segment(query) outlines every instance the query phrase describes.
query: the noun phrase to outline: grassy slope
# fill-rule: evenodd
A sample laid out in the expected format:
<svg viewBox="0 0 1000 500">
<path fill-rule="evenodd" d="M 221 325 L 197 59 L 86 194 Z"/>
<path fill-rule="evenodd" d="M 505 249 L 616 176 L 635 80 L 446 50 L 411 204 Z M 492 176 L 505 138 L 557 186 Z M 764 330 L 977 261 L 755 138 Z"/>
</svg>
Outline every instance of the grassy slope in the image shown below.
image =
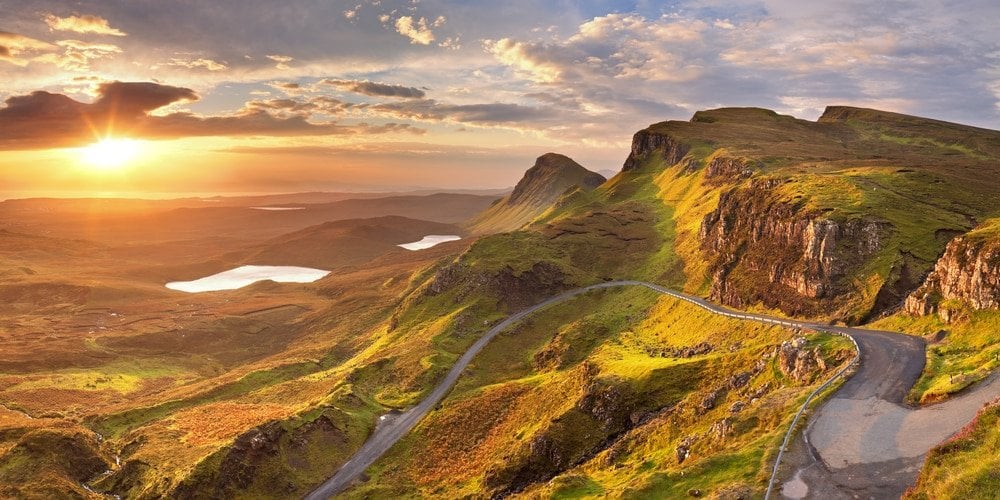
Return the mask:
<svg viewBox="0 0 1000 500">
<path fill-rule="evenodd" d="M 944 323 L 937 314 L 915 317 L 900 312 L 874 323 L 875 327 L 892 329 L 912 334 L 932 337 L 943 331 L 943 339 L 932 343 L 927 350 L 927 364 L 921 378 L 915 385 L 910 394 L 910 400 L 924 403 L 938 401 L 958 392 L 983 379 L 1000 366 L 1000 310 L 976 310 L 961 301 L 951 300 L 947 306 L 955 312 L 951 323 Z M 964 235 L 967 240 L 983 239 L 994 241 L 1000 240 L 1000 219 L 991 219 Z"/>
<path fill-rule="evenodd" d="M 1000 405 L 994 404 L 981 410 L 977 418 L 958 434 L 947 442 L 935 448 L 929 453 L 917 485 L 907 492 L 906 499 L 947 499 L 992 498 L 1000 489 L 1000 409 Z"/>
<path fill-rule="evenodd" d="M 871 307 L 877 291 L 907 255 L 914 257 L 917 274 L 931 265 L 946 243 L 938 231 L 969 229 L 968 215 L 981 216 L 997 209 L 982 196 L 997 189 L 991 183 L 980 183 L 967 192 L 957 187 L 967 183 L 970 165 L 982 166 L 984 157 L 996 157 L 995 143 L 930 142 L 921 140 L 898 141 L 898 136 L 916 137 L 929 126 L 925 123 L 903 126 L 852 120 L 841 123 L 817 125 L 756 110 L 726 111 L 701 115 L 701 119 L 715 121 L 691 125 L 673 122 L 660 126 L 695 145 L 688 158 L 703 165 L 717 154 L 748 156 L 763 159 L 764 175 L 787 179 L 779 194 L 804 210 L 840 220 L 876 216 L 891 223 L 896 228 L 881 252 L 855 272 L 859 293 L 852 308 L 861 311 Z M 680 166 L 667 166 L 654 155 L 636 171 L 620 174 L 595 191 L 573 193 L 522 232 L 486 238 L 461 259 L 493 270 L 508 265 L 523 271 L 539 260 L 555 262 L 579 285 L 604 277 L 635 277 L 673 284 L 694 292 L 705 292 L 709 280 L 696 236 L 703 216 L 714 208 L 724 184 L 705 182 L 703 170 L 686 171 Z M 513 398 L 523 398 L 539 385 L 566 384 L 547 377 L 526 375 L 496 391 L 483 389 L 484 407 L 508 406 Z M 594 480 L 570 477 L 567 488 L 596 489 Z M 499 362 L 489 365 L 514 378 L 510 365 Z M 669 488 L 679 477 L 664 475 L 672 479 L 655 484 Z M 625 214 L 638 214 L 631 224 L 621 224 Z M 643 243 L 616 247 L 622 239 Z M 746 466 L 747 456 L 729 458 Z M 592 464 L 593 473 L 599 475 L 602 466 Z M 659 452 L 669 456 L 669 446 L 662 446 Z M 920 200 L 945 200 L 939 204 L 924 203 Z M 624 366 L 605 367 L 611 373 Z M 845 142 L 851 146 L 845 156 Z"/>
<path fill-rule="evenodd" d="M 482 285 L 505 271 L 518 279 L 532 276 L 537 262 L 551 263 L 562 275 L 561 283 L 543 283 L 538 295 L 607 278 L 641 278 L 704 293 L 709 279 L 697 236 L 702 217 L 715 207 L 724 184 L 705 182 L 703 169 L 688 172 L 651 157 L 638 171 L 620 174 L 595 191 L 574 193 L 538 218 L 529 230 L 485 237 L 455 261 L 390 268 L 329 285 L 321 295 L 334 303 L 312 315 L 279 355 L 237 361 L 221 375 L 184 383 L 192 367 L 169 365 L 178 386 L 155 391 L 89 419 L 89 423 L 118 437 L 109 445 L 117 451 L 135 442 L 141 444 L 124 458 L 147 463 L 151 468 L 135 476 L 147 485 L 146 494 L 155 495 L 185 481 L 199 488 L 198 478 L 213 478 L 241 433 L 277 421 L 286 432 L 276 460 L 265 460 L 254 474 L 262 478 L 289 477 L 291 490 L 262 481 L 227 486 L 216 494 L 263 496 L 305 491 L 344 461 L 370 431 L 376 413 L 416 402 L 489 324 L 517 307 L 503 294 Z M 700 123 L 672 122 L 656 126 L 693 144 L 689 159 L 700 164 L 721 153 L 762 159 L 764 174 L 789 179 L 784 195 L 832 217 L 850 218 L 876 212 L 899 226 L 892 243 L 857 276 L 869 291 L 888 278 L 902 250 L 924 259 L 944 246 L 936 230 L 968 228 L 967 215 L 979 216 L 997 208 L 990 203 L 996 177 L 982 175 L 997 155 L 997 146 L 975 135 L 928 140 L 926 123 L 903 127 L 853 119 L 824 127 L 758 110 L 700 112 Z M 592 301 L 595 313 L 584 321 L 567 314 L 522 327 L 515 336 L 498 338 L 439 412 L 418 431 L 445 449 L 466 446 L 449 437 L 446 422 L 462 423 L 463 408 L 498 409 L 474 423 L 484 442 L 513 446 L 542 431 L 568 441 L 556 423 L 529 417 L 541 407 L 550 418 L 583 419 L 569 408 L 586 375 L 596 369 L 598 380 L 632 388 L 636 404 L 647 409 L 690 403 L 696 387 L 662 386 L 673 379 L 709 384 L 760 354 L 761 343 L 731 353 L 685 362 L 643 355 L 641 346 L 690 345 L 714 333 L 705 327 L 714 321 L 623 291 L 613 297 Z M 745 483 L 756 489 L 765 451 L 802 389 L 777 390 L 736 425 L 736 437 L 725 442 L 700 441 L 693 459 L 679 467 L 669 459 L 681 428 L 700 433 L 729 411 L 716 408 L 707 420 L 671 414 L 629 433 L 615 459 L 589 458 L 551 484 L 552 495 L 609 490 L 655 495 L 680 492 L 691 485 L 708 488 L 728 483 Z M 114 378 L 122 370 L 110 365 L 88 372 L 53 373 L 53 380 L 91 395 L 110 385 L 113 400 L 137 385 Z M 317 446 L 293 453 L 298 429 L 313 429 L 325 418 L 342 434 L 336 446 Z M 434 493 L 434 489 L 414 478 L 406 455 L 416 443 L 409 439 L 379 472 Z M 425 294 L 440 266 L 459 265 L 464 281 L 440 294 Z M 642 331 L 632 326 L 642 313 L 670 309 Z M 466 492 L 478 479 L 468 477 L 459 483 L 441 482 L 442 492 Z M 542 349 L 558 364 L 535 367 L 534 355 Z M 628 319 L 615 306 L 621 299 L 634 303 Z M 929 199 L 949 200 L 945 206 L 914 202 Z M 759 380 L 780 380 L 772 369 Z M 577 427 L 591 430 L 595 422 L 582 420 Z M 914 205 L 917 218 L 898 207 Z M 510 435 L 491 437 L 509 424 Z M 757 331 L 773 340 L 782 333 Z M 671 335 L 690 334 L 674 345 Z M 856 307 L 870 306 L 870 293 Z M 386 485 L 380 480 L 369 486 L 375 491 Z M 578 442 L 576 452 L 594 444 Z M 444 459 L 440 467 L 457 467 Z"/>
<path fill-rule="evenodd" d="M 800 404 L 806 387 L 785 379 L 770 360 L 762 373 L 752 378 L 745 389 L 727 391 L 710 412 L 697 417 L 692 409 L 707 392 L 724 385 L 731 374 L 747 370 L 792 334 L 779 328 L 743 323 L 712 315 L 689 305 L 639 289 L 595 293 L 542 312 L 499 337 L 480 354 L 447 400 L 369 472 L 373 480 L 351 492 L 351 497 L 385 497 L 406 494 L 452 498 L 482 492 L 484 476 L 522 458 L 538 435 L 557 440 L 563 453 L 579 457 L 580 464 L 544 485 L 529 490 L 529 495 L 576 496 L 584 492 L 662 497 L 696 487 L 709 491 L 739 483 L 759 492 L 769 456 L 793 406 Z M 647 414 L 648 422 L 612 439 L 614 446 L 600 445 L 602 425 L 576 410 L 590 378 L 617 386 L 632 395 L 630 410 L 637 415 Z M 750 401 L 743 394 L 769 384 L 772 390 L 732 417 L 734 431 L 723 440 L 709 435 L 712 424 L 730 415 L 729 407 L 737 400 Z M 706 341 L 716 346 L 712 352 L 688 358 L 659 357 L 659 349 L 691 346 Z M 682 437 L 696 434 L 701 436 L 684 465 L 677 465 L 673 450 Z M 822 339 L 829 356 L 843 356 L 850 347 L 838 339 Z M 591 458 L 589 449 L 606 450 Z"/>
</svg>

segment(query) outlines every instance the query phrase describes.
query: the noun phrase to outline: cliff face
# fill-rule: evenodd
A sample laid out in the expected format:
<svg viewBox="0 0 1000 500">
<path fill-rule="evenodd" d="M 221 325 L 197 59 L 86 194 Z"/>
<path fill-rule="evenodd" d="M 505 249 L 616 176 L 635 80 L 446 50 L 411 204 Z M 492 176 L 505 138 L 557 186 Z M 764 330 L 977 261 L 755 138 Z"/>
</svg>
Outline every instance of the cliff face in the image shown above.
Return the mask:
<svg viewBox="0 0 1000 500">
<path fill-rule="evenodd" d="M 624 163 L 622 171 L 630 171 L 638 169 L 643 161 L 649 158 L 651 154 L 661 154 L 667 165 L 671 165 L 680 161 L 690 150 L 690 146 L 681 142 L 669 135 L 658 133 L 645 129 L 634 134 L 630 153 Z"/>
<path fill-rule="evenodd" d="M 914 315 L 924 315 L 937 313 L 946 323 L 953 320 L 953 309 L 947 302 L 959 302 L 967 305 L 974 309 L 1000 309 L 1000 238 L 982 236 L 975 232 L 955 238 L 948 244 L 944 253 L 926 279 L 923 285 L 905 300 L 905 311 Z"/>
<path fill-rule="evenodd" d="M 744 307 L 759 302 L 768 307 L 779 308 L 790 314 L 814 314 L 823 311 L 824 303 L 813 299 L 833 299 L 852 290 L 845 279 L 851 269 L 881 249 L 891 227 L 884 222 L 872 220 L 853 220 L 838 222 L 778 200 L 773 191 L 781 181 L 777 179 L 761 178 L 752 180 L 746 186 L 731 188 L 720 195 L 718 207 L 704 217 L 700 230 L 701 247 L 710 261 L 712 274 L 711 299 L 736 307 Z"/>
</svg>

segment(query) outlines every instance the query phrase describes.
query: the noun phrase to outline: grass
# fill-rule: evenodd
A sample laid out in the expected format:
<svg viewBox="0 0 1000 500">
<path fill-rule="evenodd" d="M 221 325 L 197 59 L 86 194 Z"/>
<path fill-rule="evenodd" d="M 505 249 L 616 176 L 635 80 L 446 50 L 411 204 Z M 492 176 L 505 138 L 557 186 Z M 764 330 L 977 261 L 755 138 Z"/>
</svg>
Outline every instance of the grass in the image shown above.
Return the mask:
<svg viewBox="0 0 1000 500">
<path fill-rule="evenodd" d="M 529 444 L 539 439 L 550 440 L 573 467 L 558 470 L 554 479 L 532 486 L 527 495 L 566 497 L 609 494 L 630 496 L 637 484 L 645 484 L 647 495 L 662 495 L 665 490 L 656 477 L 673 477 L 672 441 L 689 432 L 707 432 L 712 423 L 728 413 L 728 402 L 699 419 L 686 406 L 700 399 L 703 390 L 723 384 L 729 375 L 747 368 L 790 333 L 779 328 L 734 321 L 642 289 L 622 289 L 592 293 L 545 310 L 500 336 L 483 350 L 446 400 L 368 472 L 372 480 L 348 492 L 350 497 L 409 495 L 448 497 L 479 494 L 506 474 L 515 474 L 520 464 L 534 463 Z M 709 439 L 699 451 L 698 465 L 683 468 L 688 483 L 722 487 L 746 483 L 759 487 L 758 475 L 768 449 L 780 435 L 786 418 L 805 388 L 791 387 L 772 391 L 734 422 L 740 438 L 736 447 L 720 455 L 717 448 L 731 449 Z M 632 414 L 678 408 L 622 434 L 580 409 L 588 394 L 597 391 L 623 402 Z M 711 354 L 688 359 L 659 357 L 650 348 L 693 345 L 706 340 L 717 346 Z M 848 347 L 844 341 L 823 336 L 810 340 L 831 356 L 841 356 Z M 768 382 L 776 388 L 789 383 L 766 369 L 748 385 L 757 388 Z M 631 458 L 615 459 L 625 466 L 607 467 L 604 456 L 619 445 Z M 559 347 L 572 337 L 574 345 L 593 345 L 569 356 Z M 762 427 L 767 429 L 766 438 L 756 438 Z"/>
<path fill-rule="evenodd" d="M 750 189 L 748 180 L 705 177 L 703 166 L 715 156 L 742 157 L 761 164 L 759 176 L 781 181 L 771 192 L 747 192 L 762 203 L 786 206 L 795 222 L 824 217 L 839 222 L 874 221 L 888 225 L 877 253 L 845 261 L 838 297 L 816 300 L 818 316 L 863 319 L 907 270 L 915 278 L 930 268 L 951 235 L 998 213 L 996 162 L 1000 155 L 995 133 L 864 110 L 849 111 L 844 119 L 815 124 L 755 108 L 701 111 L 691 122 L 667 122 L 650 127 L 689 146 L 687 159 L 669 166 L 656 154 L 594 190 L 570 193 L 552 207 L 497 215 L 498 224 L 524 226 L 524 230 L 482 237 L 463 253 L 388 260 L 305 288 L 259 288 L 239 297 L 221 294 L 190 299 L 165 296 L 159 284 L 101 277 L 84 305 L 83 291 L 64 286 L 43 312 L 24 313 L 24 304 L 0 304 L 24 318 L 17 332 L 48 332 L 31 346 L 39 351 L 11 351 L 1 381 L 22 384 L 11 388 L 44 403 L 47 388 L 62 408 L 100 399 L 103 403 L 84 421 L 109 437 L 105 446 L 147 466 L 111 477 L 129 497 L 177 494 L 265 497 L 299 495 L 340 465 L 369 435 L 377 414 L 418 402 L 470 344 L 500 318 L 562 290 L 614 278 L 646 279 L 702 295 L 710 292 L 717 270 L 755 251 L 763 259 L 730 275 L 730 284 L 746 293 L 772 286 L 769 265 L 799 250 L 756 248 L 750 236 L 727 262 L 713 260 L 699 234 L 706 215 L 718 208 L 723 193 Z M 722 318 L 637 288 L 592 293 L 540 312 L 498 337 L 477 357 L 447 399 L 370 471 L 372 479 L 349 495 L 459 497 L 521 485 L 525 495 L 564 498 L 592 496 L 683 497 L 692 489 L 760 493 L 772 452 L 791 415 L 809 389 L 782 376 L 770 355 L 790 331 Z M 877 326 L 923 334 L 948 329 L 946 341 L 929 349 L 928 369 L 913 397 L 932 401 L 969 385 L 995 366 L 1000 318 L 995 311 L 967 312 L 957 324 L 940 325 L 935 318 L 887 318 Z M 50 329 L 46 317 L 104 318 L 96 304 L 109 310 L 133 304 L 125 316 L 147 321 L 81 336 L 63 324 Z M 841 338 L 818 336 L 809 339 L 834 364 L 850 349 Z M 19 257 L 8 262 L 33 270 L 10 275 L 28 284 L 44 283 L 47 265 Z M 265 434 L 268 453 L 253 455 L 240 446 L 256 429 Z M 303 308 L 243 319 L 243 311 L 265 309 L 276 304 L 300 304 Z M 750 300 L 742 309 L 789 310 L 788 303 Z M 158 256 L 175 251 L 205 257 L 197 245 L 163 246 Z M 711 351 L 684 358 L 671 354 L 705 341 Z M 970 232 L 969 238 L 996 238 L 1000 223 Z M 675 448 L 692 437 L 691 457 L 678 464 Z M 729 376 L 754 372 L 746 387 L 729 387 Z M 162 358 L 163 352 L 181 349 L 191 365 Z M 718 393 L 715 408 L 698 409 L 709 393 Z M 195 270 L 206 262 L 179 262 L 172 268 Z M 37 370 L 27 364 L 44 355 L 51 363 Z M 135 261 L 129 280 L 139 280 L 145 269 Z M 0 435 L 5 457 L 17 444 Z M 93 265 L 110 267 L 117 259 L 104 256 Z M 748 405 L 740 412 L 729 411 L 737 400 Z M 232 477 L 249 478 L 247 484 L 227 483 Z M 854 241 L 837 248 L 850 255 Z M 20 284 L 4 293 L 22 294 Z"/>
<path fill-rule="evenodd" d="M 1000 432 L 996 432 L 1000 424 L 1000 405 L 994 404 L 980 411 L 976 419 L 954 437 L 929 452 L 916 486 L 908 491 L 904 498 L 916 500 L 944 499 L 986 498 L 1000 491 Z"/>
<path fill-rule="evenodd" d="M 1000 311 L 992 310 L 970 311 L 951 324 L 944 323 L 935 315 L 919 317 L 897 314 L 874 323 L 873 327 L 905 332 L 915 335 L 932 335 L 943 330 L 946 334 L 942 342 L 929 345 L 927 351 L 927 363 L 921 376 L 911 390 L 908 399 L 913 402 L 928 403 L 945 399 L 954 394 L 985 378 L 1000 366 Z"/>
</svg>

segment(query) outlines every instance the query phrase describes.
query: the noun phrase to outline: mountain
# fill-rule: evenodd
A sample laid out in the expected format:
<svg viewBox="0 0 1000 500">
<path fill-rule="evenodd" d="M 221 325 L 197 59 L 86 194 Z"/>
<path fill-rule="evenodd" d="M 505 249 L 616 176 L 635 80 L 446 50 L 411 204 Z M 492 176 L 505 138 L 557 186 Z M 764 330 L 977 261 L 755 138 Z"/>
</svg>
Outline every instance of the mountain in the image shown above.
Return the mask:
<svg viewBox="0 0 1000 500">
<path fill-rule="evenodd" d="M 244 252 L 240 260 L 250 264 L 289 265 L 329 269 L 351 266 L 370 261 L 385 255 L 411 252 L 396 245 L 418 241 L 428 235 L 464 235 L 463 229 L 455 225 L 420 220 L 399 216 L 386 216 L 367 219 L 353 219 L 328 222 L 274 238 Z"/>
<path fill-rule="evenodd" d="M 516 229 L 531 221 L 543 213 L 562 196 L 575 189 L 592 190 L 606 181 L 604 176 L 588 170 L 566 156 L 555 153 L 547 153 L 537 158 L 535 163 L 524 175 L 509 195 L 495 203 L 488 209 L 474 219 L 469 225 L 473 232 L 480 233 L 508 231 Z"/>
<path fill-rule="evenodd" d="M 10 240 L 18 260 L 6 279 L 45 282 L 67 275 L 93 290 L 57 300 L 40 311 L 18 306 L 0 325 L 5 348 L 0 361 L 0 496 L 47 496 L 53 485 L 85 496 L 83 487 L 128 498 L 301 497 L 338 471 L 382 423 L 422 401 L 481 337 L 505 319 L 539 303 L 548 306 L 512 324 L 481 349 L 444 398 L 343 495 L 352 498 L 762 497 L 782 437 L 803 399 L 854 358 L 854 344 L 842 337 L 714 315 L 685 301 L 637 287 L 598 288 L 558 303 L 544 302 L 569 290 L 614 280 L 645 280 L 736 308 L 823 323 L 840 322 L 924 336 L 929 344 L 926 368 L 907 398 L 914 404 L 946 399 L 993 374 L 1000 354 L 1000 230 L 1000 132 L 870 109 L 831 107 L 815 122 L 756 108 L 726 108 L 696 112 L 691 120 L 658 122 L 636 133 L 619 173 L 605 181 L 562 155 L 543 155 L 511 193 L 462 226 L 478 234 L 477 239 L 410 253 L 393 248 L 397 241 L 431 232 L 452 232 L 457 218 L 485 200 L 457 200 L 459 211 L 422 199 L 364 200 L 284 213 L 194 211 L 161 219 L 172 232 L 191 221 L 202 237 L 217 227 L 242 250 L 239 259 L 283 259 L 287 262 L 357 263 L 312 284 L 266 284 L 190 297 L 162 291 L 162 280 L 135 284 L 115 268 L 102 271 L 54 252 L 48 266 L 37 265 L 26 240 Z M 986 409 L 958 446 L 943 445 L 925 465 L 918 492 L 947 497 L 942 476 L 961 474 L 964 498 L 987 497 L 994 469 L 966 465 L 995 462 L 996 409 Z M 194 242 L 166 240 L 129 253 L 129 259 L 163 260 L 151 247 L 190 251 Z M 113 241 L 98 248 L 110 261 L 123 254 Z M 37 212 L 28 221 L 48 230 L 58 225 Z M 421 220 L 370 216 L 379 209 Z"/>
<path fill-rule="evenodd" d="M 285 210 L 264 210 L 257 206 L 217 206 L 213 203 L 201 202 L 201 206 L 177 208 L 169 202 L 147 202 L 140 200 L 57 200 L 37 199 L 0 202 L 0 228 L 18 232 L 57 234 L 65 238 L 86 239 L 99 242 L 160 244 L 167 241 L 198 240 L 209 244 L 232 243 L 231 249 L 243 248 L 248 240 L 271 238 L 329 221 L 368 218 L 394 215 L 445 223 L 462 223 L 487 208 L 500 196 L 444 193 L 426 195 L 387 196 L 345 199 L 327 203 L 296 203 L 280 205 Z"/>
</svg>

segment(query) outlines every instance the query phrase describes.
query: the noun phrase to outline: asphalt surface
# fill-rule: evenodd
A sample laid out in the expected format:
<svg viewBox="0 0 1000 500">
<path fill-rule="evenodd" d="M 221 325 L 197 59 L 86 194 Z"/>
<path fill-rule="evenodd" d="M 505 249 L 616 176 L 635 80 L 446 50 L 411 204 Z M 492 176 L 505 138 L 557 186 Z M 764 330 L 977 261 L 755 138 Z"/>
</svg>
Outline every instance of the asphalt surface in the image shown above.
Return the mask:
<svg viewBox="0 0 1000 500">
<path fill-rule="evenodd" d="M 824 329 L 848 334 L 858 342 L 862 362 L 857 372 L 820 407 L 799 439 L 786 454 L 786 467 L 781 490 L 782 497 L 794 499 L 898 499 L 915 481 L 928 451 L 957 432 L 968 423 L 985 403 L 1000 397 L 1000 378 L 993 376 L 966 393 L 942 403 L 919 408 L 910 407 L 904 401 L 906 395 L 923 370 L 925 359 L 925 344 L 923 339 L 895 333 L 851 328 L 825 327 Z"/>
<path fill-rule="evenodd" d="M 732 318 L 805 329 L 828 331 L 850 335 L 860 347 L 860 367 L 811 421 L 792 458 L 794 477 L 786 480 L 782 492 L 789 498 L 891 498 L 914 481 L 925 449 L 907 460 L 890 458 L 904 455 L 893 442 L 907 437 L 898 435 L 904 428 L 901 420 L 881 420 L 863 402 L 879 401 L 902 409 L 905 396 L 922 371 L 925 359 L 923 339 L 897 333 L 824 325 L 732 310 L 695 297 L 648 282 L 625 280 L 606 282 L 565 292 L 510 316 L 490 329 L 468 349 L 427 397 L 414 407 L 400 414 L 383 417 L 370 438 L 334 475 L 305 498 L 309 500 L 326 499 L 350 486 L 373 463 L 406 434 L 445 397 L 474 357 L 497 335 L 512 325 L 539 310 L 593 290 L 627 286 L 641 286 L 696 305 L 711 312 Z M 962 422 L 953 430 L 938 430 L 930 435 L 936 444 L 958 430 L 971 419 L 987 394 L 978 390 L 980 395 L 967 401 L 960 411 L 945 411 L 953 422 Z M 888 459 L 873 468 L 871 462 L 858 461 L 858 456 L 868 456 L 865 450 L 885 450 L 891 450 L 878 456 Z M 826 411 L 836 401 L 849 402 L 845 411 Z M 830 466 L 830 459 L 843 461 L 839 469 Z M 837 451 L 845 441 L 855 443 L 844 451 Z M 1000 393 L 1000 383 L 994 383 L 996 390 Z"/>
</svg>

